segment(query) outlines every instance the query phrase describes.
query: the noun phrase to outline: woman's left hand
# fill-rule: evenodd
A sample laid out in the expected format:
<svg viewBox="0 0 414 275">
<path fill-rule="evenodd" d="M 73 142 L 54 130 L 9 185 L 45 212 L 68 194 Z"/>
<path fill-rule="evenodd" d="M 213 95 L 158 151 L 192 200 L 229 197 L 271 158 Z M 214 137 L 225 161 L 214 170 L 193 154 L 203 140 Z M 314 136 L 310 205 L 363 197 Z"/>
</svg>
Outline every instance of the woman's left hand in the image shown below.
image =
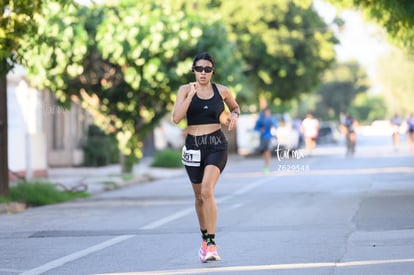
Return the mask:
<svg viewBox="0 0 414 275">
<path fill-rule="evenodd" d="M 227 119 L 228 123 L 228 129 L 229 131 L 233 130 L 236 126 L 237 121 L 238 117 L 238 115 L 237 114 L 232 112 L 232 114 L 231 112 Z"/>
</svg>

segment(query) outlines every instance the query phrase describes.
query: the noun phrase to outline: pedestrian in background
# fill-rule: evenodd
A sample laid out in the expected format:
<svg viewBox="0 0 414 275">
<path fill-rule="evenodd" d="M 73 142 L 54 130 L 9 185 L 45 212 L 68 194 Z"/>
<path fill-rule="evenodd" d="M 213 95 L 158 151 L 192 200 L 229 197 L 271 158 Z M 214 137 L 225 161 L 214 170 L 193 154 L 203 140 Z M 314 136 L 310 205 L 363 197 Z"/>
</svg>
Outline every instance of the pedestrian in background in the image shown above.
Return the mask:
<svg viewBox="0 0 414 275">
<path fill-rule="evenodd" d="M 292 125 L 293 129 L 297 131 L 299 136 L 298 144 L 298 148 L 302 147 L 302 146 L 304 143 L 304 137 L 302 129 L 302 119 L 298 117 L 294 119 Z"/>
<path fill-rule="evenodd" d="M 306 151 L 308 155 L 312 155 L 313 150 L 316 148 L 316 140 L 318 136 L 319 132 L 319 122 L 316 118 L 315 119 L 311 113 L 308 113 L 306 117 L 302 122 L 301 128 L 304 136 L 305 141 L 305 145 Z"/>
<path fill-rule="evenodd" d="M 346 143 L 346 156 L 352 156 L 355 154 L 356 146 L 356 128 L 358 124 L 357 120 L 351 115 L 347 113 L 344 120 L 342 125 L 341 126 L 343 134 L 344 132 Z"/>
<path fill-rule="evenodd" d="M 221 124 L 225 109 L 224 102 L 231 112 L 226 121 L 229 132 L 234 129 L 240 113 L 239 106 L 226 86 L 211 82 L 212 77 L 216 70 L 213 57 L 206 53 L 200 53 L 193 59 L 192 70 L 196 81 L 181 86 L 178 91 L 173 113 L 173 122 L 178 123 L 184 119 L 187 120 L 187 134 L 182 154 L 182 161 L 192 185 L 195 197 L 195 207 L 202 237 L 202 242 L 199 251 L 199 257 L 202 262 L 220 260 L 215 241 L 217 217 L 217 208 L 214 194 L 214 190 L 220 175 L 226 165 L 228 156 L 228 143 L 221 129 Z"/>
<path fill-rule="evenodd" d="M 271 142 L 274 137 L 271 131 L 272 127 L 277 130 L 278 124 L 275 118 L 272 117 L 270 107 L 265 107 L 260 114 L 258 119 L 255 124 L 255 130 L 260 132 L 260 137 L 259 152 L 263 155 L 264 161 L 263 173 L 268 173 L 271 159 Z"/>
<path fill-rule="evenodd" d="M 412 113 L 411 113 L 407 120 L 407 125 L 408 129 L 407 130 L 408 140 L 409 150 L 412 152 L 414 152 L 414 114 Z"/>
<path fill-rule="evenodd" d="M 402 119 L 397 115 L 399 114 L 394 114 L 393 118 L 391 119 L 392 131 L 392 135 L 393 145 L 395 150 L 398 151 L 400 143 L 400 128 L 402 123 Z"/>
</svg>

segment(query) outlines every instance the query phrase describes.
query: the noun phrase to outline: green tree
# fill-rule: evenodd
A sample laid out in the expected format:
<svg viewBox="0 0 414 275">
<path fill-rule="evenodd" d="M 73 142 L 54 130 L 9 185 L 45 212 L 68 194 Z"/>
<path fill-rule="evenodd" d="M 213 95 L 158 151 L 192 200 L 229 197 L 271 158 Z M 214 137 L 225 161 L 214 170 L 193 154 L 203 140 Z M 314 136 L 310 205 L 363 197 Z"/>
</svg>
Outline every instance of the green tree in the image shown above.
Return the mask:
<svg viewBox="0 0 414 275">
<path fill-rule="evenodd" d="M 19 61 L 18 57 L 15 53 L 20 46 L 25 35 L 34 35 L 37 30 L 37 25 L 34 19 L 41 15 L 41 7 L 48 1 L 36 0 L 29 1 L 23 0 L 2 0 L 0 3 L 0 10 L 1 14 L 0 21 L 0 153 L 0 195 L 7 197 L 9 196 L 8 158 L 7 119 L 7 74 L 13 67 L 15 63 Z"/>
<path fill-rule="evenodd" d="M 407 114 L 412 111 L 411 103 L 414 99 L 414 85 L 412 77 L 412 73 L 414 70 L 412 59 L 414 52 L 414 2 L 409 0 L 378 0 L 374 1 L 366 0 L 327 0 L 340 9 L 338 10 L 353 8 L 360 10 L 366 19 L 377 24 L 383 28 L 387 33 L 389 40 L 400 49 L 389 55 L 383 57 L 379 64 L 379 74 L 378 81 L 382 85 L 384 93 L 384 99 L 387 104 L 386 115 L 390 116 L 397 112 L 399 115 Z"/>
<path fill-rule="evenodd" d="M 355 98 L 353 102 L 351 107 L 349 108 L 349 112 L 354 115 L 356 119 L 360 122 L 370 123 L 372 121 L 385 118 L 387 114 L 387 107 L 383 97 L 379 95 L 369 95 L 366 93 L 359 93 Z"/>
<path fill-rule="evenodd" d="M 338 42 L 326 24 L 313 9 L 311 0 L 276 0 L 238 1 L 204 0 L 200 1 L 177 0 L 172 4 L 176 9 L 190 11 L 200 14 L 208 14 L 210 19 L 219 17 L 226 26 L 231 40 L 237 45 L 245 61 L 244 72 L 248 80 L 242 83 L 243 87 L 237 95 L 238 100 L 248 112 L 249 104 L 257 104 L 258 97 L 262 97 L 274 104 L 287 103 L 289 99 L 297 98 L 300 94 L 312 91 L 320 82 L 320 77 L 335 59 L 334 45 Z"/>
<path fill-rule="evenodd" d="M 340 112 L 345 112 L 349 111 L 356 96 L 360 93 L 366 92 L 369 88 L 369 80 L 367 76 L 366 71 L 362 69 L 358 63 L 354 61 L 348 61 L 350 62 L 336 64 L 333 68 L 325 73 L 323 83 L 316 91 L 317 102 L 315 106 L 315 109 L 311 110 L 316 116 L 325 119 L 334 119 L 338 117 Z"/>
<path fill-rule="evenodd" d="M 255 100 L 258 93 L 269 101 L 275 104 L 279 102 L 299 97 L 300 94 L 311 92 L 320 82 L 321 75 L 335 60 L 334 46 L 337 41 L 332 32 L 326 24 L 312 8 L 312 1 L 281 0 L 258 0 L 256 1 L 215 1 L 221 3 L 220 9 L 224 22 L 229 26 L 232 38 L 238 45 L 247 64 L 246 73 L 254 90 Z"/>
<path fill-rule="evenodd" d="M 409 49 L 414 50 L 414 2 L 410 0 L 378 0 L 374 1 L 368 0 L 329 0 L 327 1 L 341 8 L 356 8 L 361 10 L 367 19 L 376 22 L 385 29 L 391 41 L 398 46 Z"/>
<path fill-rule="evenodd" d="M 384 98 L 387 103 L 387 107 L 388 111 L 386 115 L 391 116 L 397 113 L 402 116 L 402 115 L 407 116 L 414 111 L 413 105 L 414 99 L 414 80 L 413 76 L 414 72 L 414 63 L 412 58 L 407 58 L 406 54 L 403 51 L 396 49 L 386 56 L 383 56 L 378 63 L 378 81 L 382 86 Z"/>
<path fill-rule="evenodd" d="M 0 4 L 1 17 L 0 26 L 0 60 L 2 61 L 0 69 L 0 74 L 3 76 L 7 74 L 16 62 L 16 55 L 14 54 L 15 50 L 19 47 L 25 34 L 32 34 L 36 32 L 37 25 L 33 19 L 40 15 L 42 3 L 46 1 L 38 0 L 29 1 L 23 0 L 3 0 Z"/>
<path fill-rule="evenodd" d="M 98 5 L 88 8 L 72 5 L 64 9 L 56 5 L 45 7 L 46 17 L 39 21 L 39 36 L 46 41 L 54 41 L 53 47 L 48 44 L 34 44 L 28 36 L 26 45 L 31 50 L 26 50 L 24 55 L 31 82 L 37 87 L 54 92 L 58 100 L 65 105 L 73 101 L 79 102 L 90 111 L 100 128 L 117 136 L 120 149 L 127 157 L 141 158 L 142 140 L 172 108 L 175 97 L 175 92 L 181 84 L 192 80 L 190 72 L 192 57 L 200 51 L 208 50 L 215 56 L 226 56 L 226 62 L 218 63 L 218 68 L 223 71 L 218 78 L 226 79 L 230 86 L 236 83 L 241 60 L 233 43 L 228 43 L 227 35 L 224 26 L 217 20 L 170 9 L 166 9 L 162 6 L 152 2 L 121 1 L 115 5 Z"/>
</svg>

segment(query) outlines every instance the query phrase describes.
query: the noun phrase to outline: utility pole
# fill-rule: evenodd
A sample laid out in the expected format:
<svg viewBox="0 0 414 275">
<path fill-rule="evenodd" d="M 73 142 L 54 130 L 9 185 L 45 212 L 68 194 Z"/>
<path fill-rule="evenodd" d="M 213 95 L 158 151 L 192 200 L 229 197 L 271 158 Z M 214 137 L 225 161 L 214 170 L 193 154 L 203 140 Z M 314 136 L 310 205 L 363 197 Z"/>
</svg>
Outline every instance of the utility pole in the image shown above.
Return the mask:
<svg viewBox="0 0 414 275">
<path fill-rule="evenodd" d="M 4 59 L 0 61 L 0 196 L 9 197 L 9 182 L 8 159 L 8 133 L 7 110 L 7 71 L 6 69 L 7 65 L 7 61 Z"/>
</svg>

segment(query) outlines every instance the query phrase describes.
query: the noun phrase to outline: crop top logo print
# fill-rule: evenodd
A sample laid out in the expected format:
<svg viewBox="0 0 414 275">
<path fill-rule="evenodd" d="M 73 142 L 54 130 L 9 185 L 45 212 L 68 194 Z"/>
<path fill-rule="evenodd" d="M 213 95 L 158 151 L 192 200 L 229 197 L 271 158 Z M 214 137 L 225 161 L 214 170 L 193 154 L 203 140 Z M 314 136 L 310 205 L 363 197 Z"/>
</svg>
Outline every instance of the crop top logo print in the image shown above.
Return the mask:
<svg viewBox="0 0 414 275">
<path fill-rule="evenodd" d="M 213 92 L 213 96 L 209 99 L 200 99 L 196 93 L 193 97 L 186 114 L 187 118 L 187 125 L 215 124 L 220 124 L 220 116 L 224 109 L 224 105 L 223 100 L 220 94 L 216 85 L 212 83 Z"/>
</svg>

